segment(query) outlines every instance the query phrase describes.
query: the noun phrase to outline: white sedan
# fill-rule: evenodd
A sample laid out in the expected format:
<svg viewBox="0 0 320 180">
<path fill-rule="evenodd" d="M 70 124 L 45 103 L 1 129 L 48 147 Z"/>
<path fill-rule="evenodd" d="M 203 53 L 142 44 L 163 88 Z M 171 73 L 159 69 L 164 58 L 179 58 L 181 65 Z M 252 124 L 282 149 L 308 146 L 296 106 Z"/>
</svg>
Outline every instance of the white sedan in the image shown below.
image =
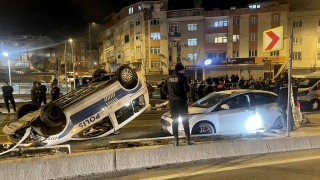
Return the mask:
<svg viewBox="0 0 320 180">
<path fill-rule="evenodd" d="M 276 103 L 277 95 L 271 92 L 258 90 L 227 90 L 225 91 L 215 92 L 208 95 L 189 106 L 189 119 L 190 129 L 192 134 L 225 134 L 254 133 L 258 131 L 263 131 L 272 128 L 278 129 L 282 127 L 280 116 Z M 170 111 L 162 115 L 161 120 L 162 130 L 169 131 L 172 135 L 172 121 Z M 183 126 L 179 117 L 179 132 L 183 133 Z"/>
</svg>

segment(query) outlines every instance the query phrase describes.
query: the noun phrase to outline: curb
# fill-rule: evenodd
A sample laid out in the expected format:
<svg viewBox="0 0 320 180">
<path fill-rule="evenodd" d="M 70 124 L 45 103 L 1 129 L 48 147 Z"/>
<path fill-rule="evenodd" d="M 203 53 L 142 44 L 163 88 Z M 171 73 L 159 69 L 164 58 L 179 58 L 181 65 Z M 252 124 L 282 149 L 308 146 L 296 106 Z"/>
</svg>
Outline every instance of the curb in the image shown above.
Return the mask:
<svg viewBox="0 0 320 180">
<path fill-rule="evenodd" d="M 120 171 L 159 166 L 170 164 L 190 162 L 200 160 L 249 155 L 301 150 L 313 149 L 320 148 L 320 136 L 307 136 L 302 137 L 255 139 L 249 139 L 232 141 L 214 142 L 189 146 L 181 146 L 177 147 L 171 146 L 162 146 L 142 147 L 99 151 L 65 155 L 58 155 L 41 158 L 41 157 L 27 159 L 9 160 L 0 161 L 0 177 L 5 177 L 9 180 L 30 179 L 52 179 L 67 178 Z"/>
</svg>

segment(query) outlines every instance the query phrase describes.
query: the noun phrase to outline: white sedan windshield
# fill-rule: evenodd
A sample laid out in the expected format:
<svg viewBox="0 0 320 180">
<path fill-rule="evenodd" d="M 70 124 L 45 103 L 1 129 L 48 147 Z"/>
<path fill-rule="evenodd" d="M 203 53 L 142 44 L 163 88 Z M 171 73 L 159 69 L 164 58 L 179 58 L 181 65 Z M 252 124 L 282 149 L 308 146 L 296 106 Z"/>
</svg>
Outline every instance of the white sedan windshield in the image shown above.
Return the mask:
<svg viewBox="0 0 320 180">
<path fill-rule="evenodd" d="M 209 108 L 215 105 L 220 102 L 226 98 L 230 96 L 230 94 L 216 93 L 212 93 L 201 99 L 200 99 L 191 105 L 189 106 L 193 107 L 208 108 Z"/>
</svg>

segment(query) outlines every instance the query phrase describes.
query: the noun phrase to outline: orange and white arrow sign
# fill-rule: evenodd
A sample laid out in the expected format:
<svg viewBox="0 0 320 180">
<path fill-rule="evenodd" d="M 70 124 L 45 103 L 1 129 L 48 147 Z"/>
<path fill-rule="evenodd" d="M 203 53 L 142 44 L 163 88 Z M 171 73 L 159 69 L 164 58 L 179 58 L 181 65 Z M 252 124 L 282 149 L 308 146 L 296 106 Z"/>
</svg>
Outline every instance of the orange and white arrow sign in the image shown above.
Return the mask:
<svg viewBox="0 0 320 180">
<path fill-rule="evenodd" d="M 283 26 L 279 26 L 279 27 L 267 30 L 263 32 L 263 52 L 269 52 L 283 49 Z"/>
</svg>

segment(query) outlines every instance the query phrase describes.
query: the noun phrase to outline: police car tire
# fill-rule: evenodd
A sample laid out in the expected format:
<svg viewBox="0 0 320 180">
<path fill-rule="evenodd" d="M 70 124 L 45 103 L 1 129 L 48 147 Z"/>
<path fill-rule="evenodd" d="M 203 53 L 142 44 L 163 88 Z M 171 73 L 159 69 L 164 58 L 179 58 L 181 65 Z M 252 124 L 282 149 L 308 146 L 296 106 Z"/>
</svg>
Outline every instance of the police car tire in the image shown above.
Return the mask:
<svg viewBox="0 0 320 180">
<path fill-rule="evenodd" d="M 66 122 L 66 119 L 61 107 L 56 103 L 48 103 L 41 107 L 40 112 L 40 120 L 45 124 L 50 127 L 55 127 L 59 126 L 64 123 L 65 120 Z"/>
<path fill-rule="evenodd" d="M 95 70 L 92 74 L 92 79 L 98 78 L 101 77 L 102 74 L 106 74 L 107 73 L 106 70 L 102 69 L 99 69 Z"/>
<path fill-rule="evenodd" d="M 131 67 L 125 65 L 120 67 L 119 67 L 116 72 L 116 77 L 117 79 L 124 88 L 126 88 L 131 87 L 128 89 L 130 89 L 136 86 L 138 82 L 137 79 L 138 79 L 137 74 Z"/>
<path fill-rule="evenodd" d="M 17 120 L 21 118 L 22 117 L 27 114 L 38 110 L 39 108 L 36 106 L 32 104 L 27 104 L 23 105 L 18 109 L 16 113 L 16 117 L 15 119 Z"/>
</svg>

